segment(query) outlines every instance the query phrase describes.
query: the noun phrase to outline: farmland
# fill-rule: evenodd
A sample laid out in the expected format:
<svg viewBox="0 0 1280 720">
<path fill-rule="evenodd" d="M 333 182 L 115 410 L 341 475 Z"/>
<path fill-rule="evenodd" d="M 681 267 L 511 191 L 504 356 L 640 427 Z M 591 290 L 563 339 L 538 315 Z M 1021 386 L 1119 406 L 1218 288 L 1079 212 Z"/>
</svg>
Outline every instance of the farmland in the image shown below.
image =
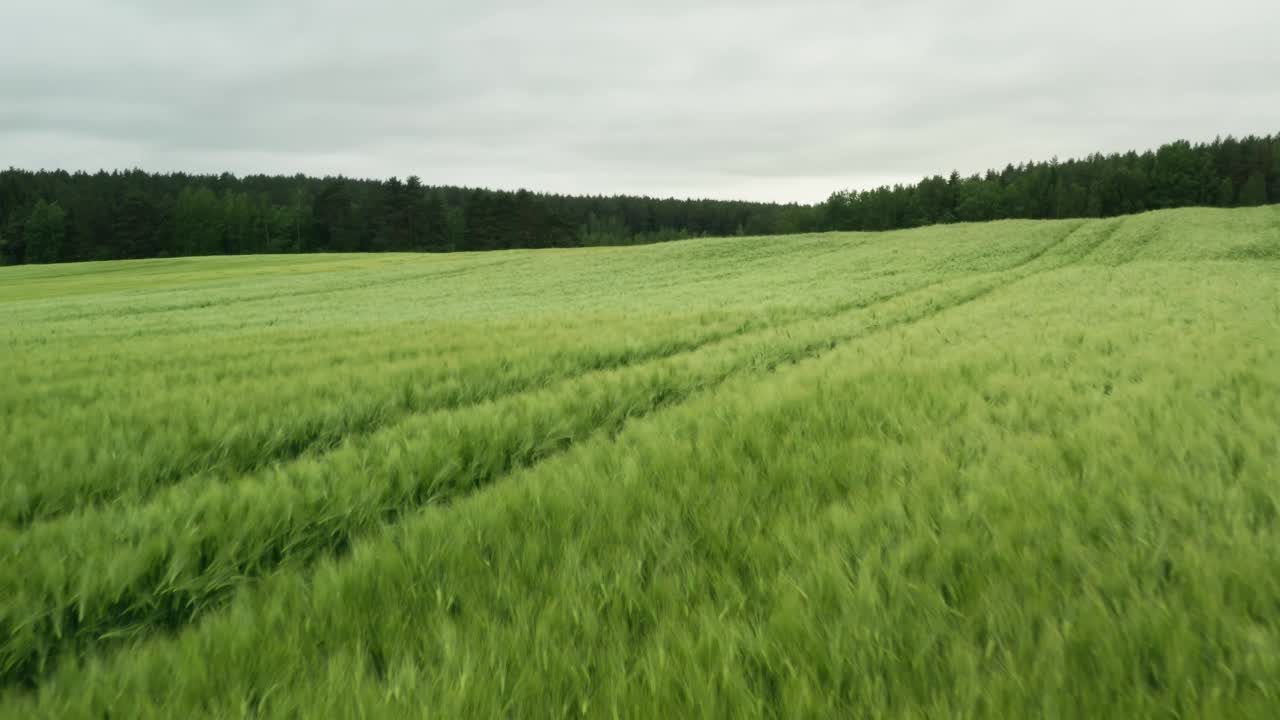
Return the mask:
<svg viewBox="0 0 1280 720">
<path fill-rule="evenodd" d="M 474 717 L 547 716 L 1269 717 L 1280 702 L 1280 255 L 1280 205 L 1231 210 L 1183 209 L 1101 220 L 1004 221 L 889 232 L 693 240 L 652 246 L 446 254 L 312 255 L 164 259 L 0 268 L 0 717 L 374 716 Z"/>
</svg>

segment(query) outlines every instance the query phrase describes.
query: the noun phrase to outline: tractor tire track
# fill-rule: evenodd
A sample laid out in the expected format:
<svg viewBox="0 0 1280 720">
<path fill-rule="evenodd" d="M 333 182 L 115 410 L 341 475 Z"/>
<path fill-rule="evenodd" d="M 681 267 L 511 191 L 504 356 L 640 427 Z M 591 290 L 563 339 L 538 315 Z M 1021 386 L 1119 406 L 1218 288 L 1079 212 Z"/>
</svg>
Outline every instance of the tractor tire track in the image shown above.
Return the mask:
<svg viewBox="0 0 1280 720">
<path fill-rule="evenodd" d="M 425 273 L 417 273 L 385 279 L 372 280 L 339 287 L 314 287 L 298 291 L 265 293 L 219 298 L 210 300 L 183 302 L 167 305 L 143 307 L 126 306 L 107 309 L 97 308 L 91 311 L 65 314 L 48 318 L 47 322 L 62 322 L 93 319 L 100 317 L 123 318 L 213 308 L 223 308 L 236 305 L 267 301 L 280 301 L 318 295 L 337 295 L 407 283 L 450 279 L 513 263 L 518 259 L 509 257 L 487 263 L 470 265 L 460 268 L 437 270 Z M 162 293 L 174 292 L 174 289 L 164 289 Z"/>
<path fill-rule="evenodd" d="M 546 384 L 574 380 L 595 372 L 631 367 L 690 353 L 736 338 L 747 337 L 800 323 L 831 319 L 850 312 L 874 307 L 955 279 L 946 278 L 808 311 L 791 309 L 780 316 L 755 323 L 747 320 L 726 331 L 714 332 L 686 342 L 656 343 L 649 351 L 602 356 L 576 366 L 568 373 L 552 372 L 518 381 L 478 388 L 476 392 L 435 402 L 408 405 L 392 411 L 375 404 L 367 418 L 351 424 L 341 436 L 332 436 L 327 427 L 318 427 L 247 462 L 229 462 L 192 468 L 176 463 L 123 488 L 118 485 L 106 487 L 88 478 L 77 486 L 52 495 L 49 489 L 32 491 L 29 496 L 7 497 L 2 520 L 12 528 L 23 529 L 42 521 L 49 521 L 78 510 L 99 508 L 126 497 L 132 502 L 145 502 L 158 491 L 191 482 L 222 482 L 281 463 L 287 463 L 315 453 L 323 454 L 351 440 L 365 437 L 413 417 L 431 413 L 455 411 L 521 393 Z M 399 390 L 390 396 L 404 395 Z"/>
<path fill-rule="evenodd" d="M 1071 237 L 1078 226 L 1013 267 L 988 276 L 951 278 L 892 293 L 882 299 L 847 303 L 824 315 L 833 320 L 852 309 L 865 309 L 914 294 L 924 296 L 905 312 L 881 321 L 872 321 L 856 330 L 810 339 L 780 352 L 769 348 L 684 385 L 655 384 L 633 407 L 602 407 L 604 415 L 583 431 L 563 433 L 551 426 L 543 435 L 517 435 L 518 440 L 483 464 L 465 456 L 435 471 L 428 482 L 416 481 L 411 492 L 388 503 L 386 498 L 368 515 L 354 516 L 350 508 L 340 508 L 341 513 L 302 518 L 297 532 L 281 534 L 249 557 L 234 558 L 214 585 L 178 585 L 173 583 L 173 558 L 163 554 L 144 575 L 141 590 L 150 587 L 146 598 L 127 591 L 114 597 L 110 604 L 87 618 L 82 603 L 26 620 L 25 625 L 56 626 L 55 637 L 67 639 L 44 648 L 5 647 L 0 660 L 0 682 L 31 686 L 66 652 L 109 648 L 119 639 L 160 630 L 175 631 L 196 621 L 203 614 L 221 605 L 234 590 L 288 562 L 308 567 L 321 557 L 343 554 L 360 537 L 397 523 L 402 517 L 427 505 L 451 502 L 568 450 L 589 437 L 615 437 L 632 423 L 715 389 L 734 376 L 775 371 L 782 366 L 815 360 L 838 346 L 932 318 L 980 299 L 995 291 L 1058 266 L 1020 273 Z M 199 580 L 213 563 L 219 542 L 212 536 L 205 539 L 194 578 Z M 642 369 L 649 362 L 619 369 L 582 373 L 557 384 L 568 388 L 591 380 L 593 375 Z M 738 336 L 738 341 L 771 329 L 784 331 L 805 321 L 795 319 Z M 962 285 L 940 298 L 929 297 L 935 287 L 946 284 Z M 405 449 L 431 437 L 406 439 Z M 3 626 L 10 630 L 16 618 L 4 618 Z M 488 406 L 513 398 L 508 397 L 484 402 Z M 527 394 L 542 395 L 555 391 L 542 389 Z M 480 404 L 462 410 L 479 410 Z"/>
<path fill-rule="evenodd" d="M 253 506 L 275 499 L 281 510 L 268 537 L 250 548 L 242 535 L 233 542 L 210 527 L 209 518 L 180 517 L 187 502 L 176 495 L 172 502 L 150 505 L 150 516 L 167 521 L 139 530 L 133 542 L 110 543 L 111 527 L 127 523 L 127 507 L 103 514 L 96 524 L 108 541 L 95 551 L 104 558 L 123 556 L 149 540 L 160 543 L 144 553 L 144 567 L 130 567 L 126 584 L 95 599 L 76 594 L 79 581 L 98 572 L 101 564 L 79 552 L 81 570 L 59 568 L 42 609 L 28 615 L 0 617 L 0 636 L 9 638 L 0 648 L 0 683 L 32 687 L 66 653 L 109 648 L 123 640 L 159 630 L 176 632 L 222 604 L 235 590 L 285 564 L 307 566 L 321 557 L 343 554 L 354 541 L 426 505 L 450 502 L 566 451 L 582 440 L 602 434 L 613 438 L 633 422 L 717 388 L 733 376 L 776 371 L 780 367 L 818 358 L 837 346 L 923 320 L 978 299 L 999 286 L 982 280 L 973 288 L 968 278 L 957 279 L 967 286 L 939 300 L 928 296 L 934 283 L 893 295 L 924 295 L 901 315 L 838 334 L 810 338 L 779 351 L 762 342 L 759 351 L 673 384 L 668 370 L 632 380 L 631 401 L 619 407 L 607 392 L 596 407 L 576 410 L 586 424 L 566 431 L 558 418 L 515 427 L 503 449 L 484 455 L 488 438 L 476 446 L 456 442 L 468 426 L 478 438 L 492 433 L 482 412 L 498 405 L 536 407 L 558 393 L 570 394 L 577 405 L 576 385 L 588 392 L 596 374 L 638 372 L 643 368 L 626 368 L 589 374 L 560 383 L 559 389 L 544 389 L 439 417 L 445 441 L 437 433 L 413 433 L 383 449 L 406 454 L 439 445 L 451 449 L 435 467 L 415 465 L 396 496 L 365 498 L 363 505 L 334 492 L 302 493 L 286 498 L 277 473 L 254 484 L 260 493 L 236 486 L 214 487 L 215 498 L 257 496 Z M 48 542 L 64 526 L 66 545 L 78 543 L 88 527 L 71 524 L 81 516 L 70 516 L 66 523 L 45 523 L 4 543 L 17 556 L 41 550 L 57 553 L 57 544 Z M 245 516 L 230 510 L 219 517 L 235 519 Z M 333 482 L 340 488 L 342 470 L 334 470 Z M 316 512 L 302 512 L 310 498 Z M 320 463 L 321 472 L 332 463 Z"/>
</svg>

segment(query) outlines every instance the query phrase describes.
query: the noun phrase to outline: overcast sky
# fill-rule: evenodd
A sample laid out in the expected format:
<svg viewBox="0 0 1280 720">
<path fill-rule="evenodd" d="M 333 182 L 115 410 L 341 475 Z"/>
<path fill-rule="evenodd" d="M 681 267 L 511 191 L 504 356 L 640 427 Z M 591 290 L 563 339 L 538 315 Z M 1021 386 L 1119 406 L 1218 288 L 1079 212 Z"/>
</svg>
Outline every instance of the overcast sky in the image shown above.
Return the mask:
<svg viewBox="0 0 1280 720">
<path fill-rule="evenodd" d="M 179 2 L 175 0 L 0 0 L 0 167 L 333 174 L 378 177 L 420 175 L 424 182 L 581 193 L 625 193 L 814 202 L 843 187 L 863 188 L 958 169 L 965 174 L 1022 160 L 1151 147 L 1169 139 L 1280 132 L 1280 3 L 1275 0 L 1044 2 L 921 0 L 746 2 L 564 0 L 556 2 L 264 1 Z"/>
</svg>

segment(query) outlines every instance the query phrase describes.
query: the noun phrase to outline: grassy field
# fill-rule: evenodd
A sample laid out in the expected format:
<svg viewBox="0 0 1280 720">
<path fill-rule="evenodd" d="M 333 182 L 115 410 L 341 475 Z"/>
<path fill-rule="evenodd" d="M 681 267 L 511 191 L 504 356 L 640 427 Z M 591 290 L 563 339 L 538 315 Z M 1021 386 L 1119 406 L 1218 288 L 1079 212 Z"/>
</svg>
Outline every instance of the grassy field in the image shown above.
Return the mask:
<svg viewBox="0 0 1280 720">
<path fill-rule="evenodd" d="M 1280 688 L 1280 206 L 1241 210 L 1178 210 L 1116 219 L 959 225 L 901 232 L 691 241 L 647 247 L 441 255 L 242 257 L 0 268 L 0 716 L 9 717 L 1039 717 L 1275 717 Z"/>
</svg>

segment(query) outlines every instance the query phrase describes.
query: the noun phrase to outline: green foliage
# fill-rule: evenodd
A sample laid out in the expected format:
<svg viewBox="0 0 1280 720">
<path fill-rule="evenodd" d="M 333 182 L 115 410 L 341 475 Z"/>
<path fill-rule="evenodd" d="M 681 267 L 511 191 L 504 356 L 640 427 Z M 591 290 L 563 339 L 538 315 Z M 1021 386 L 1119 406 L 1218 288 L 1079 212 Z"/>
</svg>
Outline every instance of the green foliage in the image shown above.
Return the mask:
<svg viewBox="0 0 1280 720">
<path fill-rule="evenodd" d="M 418 177 L 380 181 L 337 178 L 152 175 L 138 171 L 94 174 L 0 170 L 0 260 L 10 265 L 27 262 L 22 229 L 14 236 L 8 225 L 24 225 L 35 202 L 59 203 L 70 218 L 63 243 L 48 254 L 42 244 L 40 262 L 178 256 L 321 252 L 431 252 L 579 246 L 583 244 L 628 245 L 712 235 L 797 233 L 820 229 L 820 209 L 811 206 L 639 197 L 580 197 L 448 187 L 426 187 Z"/>
<path fill-rule="evenodd" d="M 1238 197 L 1238 204 L 1245 207 L 1263 205 L 1268 202 L 1265 178 L 1261 172 L 1253 172 L 1242 187 Z"/>
<path fill-rule="evenodd" d="M 1268 193 L 1270 198 L 1275 199 L 1280 199 L 1280 141 L 1273 140 L 1271 144 L 1271 151 L 1272 155 L 1268 164 L 1268 183 L 1269 189 Z"/>
<path fill-rule="evenodd" d="M 887 233 L 705 239 L 659 245 L 472 254 L 304 255 L 147 260 L 0 270 L 0 459 L 0 702 L 0 717 L 632 716 L 1270 717 L 1280 685 L 1280 569 L 1272 549 L 1280 539 L 1280 410 L 1280 211 L 1265 208 L 1163 211 L 1119 219 L 992 222 Z M 248 195 L 213 194 L 218 207 L 262 207 Z M 932 182 L 937 197 L 956 185 Z"/>
<path fill-rule="evenodd" d="M 25 260 L 24 217 L 18 213 L 14 213 L 7 222 L 0 223 L 0 264 L 7 265 L 21 265 Z"/>
<path fill-rule="evenodd" d="M 958 221 L 978 222 L 1001 218 L 1043 218 L 1108 217 L 1141 212 L 1149 209 L 1200 206 L 1234 207 L 1238 193 L 1249 192 L 1248 205 L 1266 204 L 1266 173 L 1280 145 L 1280 137 L 1269 136 L 1219 139 L 1204 145 L 1178 141 L 1162 146 L 1154 152 L 1099 155 L 1068 161 L 1033 162 L 966 178 L 954 172 L 944 184 L 941 178 L 928 178 L 915 185 L 837 192 L 829 198 L 824 216 L 828 227 L 843 230 L 881 230 Z"/>
<path fill-rule="evenodd" d="M 24 261 L 32 263 L 48 263 L 55 262 L 62 256 L 66 239 L 66 213 L 58 203 L 40 200 L 34 206 L 24 225 L 22 246 L 24 250 Z"/>
<path fill-rule="evenodd" d="M 1230 207 L 1235 205 L 1235 200 L 1236 194 L 1234 185 L 1229 178 L 1224 178 L 1220 181 L 1216 197 L 1216 205 L 1220 207 Z"/>
<path fill-rule="evenodd" d="M 593 196 L 577 197 L 519 191 L 424 186 L 419 178 L 376 180 L 304 177 L 152 175 L 138 171 L 96 174 L 0 170 L 0 261 L 13 265 L 27 261 L 23 233 L 9 229 L 13 222 L 23 225 L 36 202 L 56 203 L 67 212 L 63 240 L 50 256 L 44 244 L 42 262 L 220 254 L 339 252 L 436 252 L 558 247 L 635 245 L 698 237 L 761 236 L 835 230 L 889 230 L 966 221 L 1109 217 L 1162 208 L 1237 204 L 1260 205 L 1280 197 L 1280 140 L 1271 135 L 1219 139 L 1203 145 L 1178 140 L 1152 152 L 1089 156 L 1083 159 L 1020 164 L 974 176 L 925 177 L 918 184 L 836 192 L 819 205 Z"/>
<path fill-rule="evenodd" d="M 141 191 L 132 191 L 125 198 L 120 205 L 113 219 L 113 231 L 115 240 L 119 247 L 120 257 L 131 258 L 146 258 L 161 255 L 166 244 L 165 231 L 161 208 L 150 195 Z"/>
<path fill-rule="evenodd" d="M 202 187 L 185 187 L 179 194 L 175 203 L 174 216 L 174 235 L 178 243 L 178 254 L 188 256 L 211 255 L 222 254 L 225 249 L 224 239 L 226 234 L 226 215 L 219 199 L 210 189 Z"/>
</svg>

